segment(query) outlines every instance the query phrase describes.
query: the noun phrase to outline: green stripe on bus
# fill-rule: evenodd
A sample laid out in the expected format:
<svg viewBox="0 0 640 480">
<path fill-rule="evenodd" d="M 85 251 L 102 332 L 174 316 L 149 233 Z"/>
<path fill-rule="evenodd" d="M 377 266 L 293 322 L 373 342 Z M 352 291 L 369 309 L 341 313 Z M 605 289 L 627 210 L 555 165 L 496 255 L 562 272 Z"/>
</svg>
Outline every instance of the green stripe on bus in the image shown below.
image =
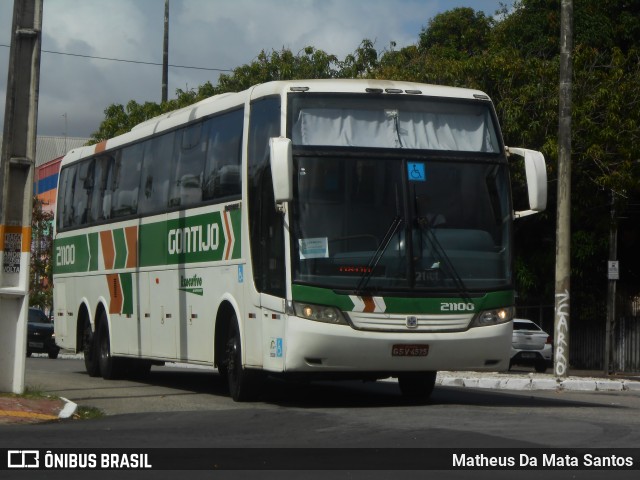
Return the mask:
<svg viewBox="0 0 640 480">
<path fill-rule="evenodd" d="M 66 238 L 54 241 L 54 273 L 59 274 L 79 272 L 86 272 L 89 268 L 89 244 L 87 235 L 82 235 Z"/>
<path fill-rule="evenodd" d="M 122 314 L 133 314 L 134 307 L 133 304 L 133 282 L 131 273 L 123 273 L 119 275 L 123 296 Z"/>
<path fill-rule="evenodd" d="M 239 259 L 241 256 L 241 210 L 237 209 L 230 212 L 232 229 L 234 233 L 235 241 L 232 252 L 231 259 Z"/>
<path fill-rule="evenodd" d="M 126 240 L 125 238 L 124 229 L 120 228 L 118 229 L 114 229 L 113 232 L 115 254 L 114 269 L 120 269 L 125 268 L 126 264 L 127 250 Z"/>
<path fill-rule="evenodd" d="M 139 248 L 140 252 L 139 263 L 140 267 L 163 265 L 173 265 L 183 263 L 191 263 L 217 261 L 222 260 L 227 243 L 230 239 L 226 239 L 223 220 L 220 212 L 213 212 L 205 214 L 171 220 L 166 222 L 144 225 L 140 225 Z M 232 227 L 236 245 L 232 252 L 232 258 L 240 258 L 240 220 L 233 221 L 234 217 L 232 214 Z"/>
<path fill-rule="evenodd" d="M 316 304 L 321 305 L 334 306 L 344 311 L 352 311 L 354 304 L 348 295 L 337 294 L 331 289 L 293 284 L 292 289 L 292 296 L 294 301 Z"/>
<path fill-rule="evenodd" d="M 89 271 L 94 271 L 98 270 L 99 252 L 99 233 L 92 233 L 88 235 L 89 249 Z"/>
<path fill-rule="evenodd" d="M 221 212 L 214 212 L 171 220 L 140 225 L 138 241 L 138 266 L 143 267 L 217 261 L 223 260 L 225 252 L 230 248 L 230 260 L 239 259 L 241 255 L 241 209 L 229 211 L 231 237 L 227 238 L 225 227 Z M 59 274 L 99 271 L 100 245 L 98 232 L 91 233 L 57 239 L 54 243 L 54 273 Z M 114 269 L 125 269 L 129 253 L 124 228 L 114 228 L 113 233 L 115 254 Z"/>
<path fill-rule="evenodd" d="M 393 314 L 442 314 L 442 304 L 461 303 L 467 303 L 466 299 L 456 296 L 431 298 L 417 297 L 384 296 L 383 298 L 386 309 L 384 313 Z M 334 306 L 344 311 L 352 311 L 355 306 L 349 295 L 335 293 L 332 289 L 299 285 L 292 285 L 292 295 L 294 301 L 323 305 Z M 485 294 L 481 297 L 471 299 L 475 306 L 475 311 L 512 306 L 515 302 L 514 291 L 500 291 Z"/>
</svg>

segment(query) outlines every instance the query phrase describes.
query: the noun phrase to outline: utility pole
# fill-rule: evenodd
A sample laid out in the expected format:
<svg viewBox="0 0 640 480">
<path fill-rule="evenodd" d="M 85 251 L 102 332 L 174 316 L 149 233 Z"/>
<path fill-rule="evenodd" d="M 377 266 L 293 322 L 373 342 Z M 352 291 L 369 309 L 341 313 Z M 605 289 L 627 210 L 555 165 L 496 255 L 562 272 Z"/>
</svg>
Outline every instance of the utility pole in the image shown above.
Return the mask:
<svg viewBox="0 0 640 480">
<path fill-rule="evenodd" d="M 163 50 L 162 85 L 162 96 L 161 101 L 165 103 L 168 99 L 168 59 L 169 37 L 169 0 L 165 0 L 164 19 L 164 33 Z"/>
<path fill-rule="evenodd" d="M 43 0 L 14 0 L 14 8 L 5 110 L 5 117 L 0 164 L 0 278 L 0 390 L 23 394 L 29 296 L 29 280 L 33 183 L 36 143 Z"/>
<path fill-rule="evenodd" d="M 572 0 L 561 0 L 561 7 L 559 104 L 559 117 L 558 140 L 559 152 L 558 163 L 556 248 L 555 293 L 554 344 L 554 372 L 557 377 L 564 377 L 568 376 L 569 360 L 570 283 L 570 254 L 571 228 L 570 224 L 571 210 L 571 118 L 572 84 L 573 6 Z"/>
<path fill-rule="evenodd" d="M 616 301 L 616 291 L 617 281 L 619 277 L 619 268 L 617 260 L 617 218 L 615 206 L 615 192 L 611 189 L 611 211 L 610 230 L 609 251 L 608 274 L 607 311 L 605 334 L 605 346 L 604 373 L 609 374 L 614 372 L 614 347 L 613 336 L 615 331 Z"/>
</svg>

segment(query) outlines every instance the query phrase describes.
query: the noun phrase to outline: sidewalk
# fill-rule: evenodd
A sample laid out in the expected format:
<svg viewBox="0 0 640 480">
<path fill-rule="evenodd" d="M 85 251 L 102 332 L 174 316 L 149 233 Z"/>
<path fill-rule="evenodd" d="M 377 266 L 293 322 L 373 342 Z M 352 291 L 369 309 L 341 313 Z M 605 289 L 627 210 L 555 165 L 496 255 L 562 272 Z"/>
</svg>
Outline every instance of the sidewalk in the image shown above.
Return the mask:
<svg viewBox="0 0 640 480">
<path fill-rule="evenodd" d="M 17 395 L 0 393 L 0 425 L 5 424 L 29 424 L 53 421 L 72 417 L 75 413 L 78 405 L 64 398 L 44 397 L 25 397 Z"/>
<path fill-rule="evenodd" d="M 640 374 L 605 375 L 602 371 L 570 371 L 570 375 L 564 379 L 558 379 L 551 373 L 532 373 L 522 370 L 502 373 L 482 372 L 454 372 L 448 371 L 438 372 L 436 386 L 505 390 L 536 391 L 544 390 L 557 391 L 607 392 L 624 391 L 640 393 Z M 64 398 L 42 397 L 27 397 L 0 393 L 0 424 L 27 424 L 54 421 L 71 418 L 77 410 L 76 404 Z"/>
</svg>

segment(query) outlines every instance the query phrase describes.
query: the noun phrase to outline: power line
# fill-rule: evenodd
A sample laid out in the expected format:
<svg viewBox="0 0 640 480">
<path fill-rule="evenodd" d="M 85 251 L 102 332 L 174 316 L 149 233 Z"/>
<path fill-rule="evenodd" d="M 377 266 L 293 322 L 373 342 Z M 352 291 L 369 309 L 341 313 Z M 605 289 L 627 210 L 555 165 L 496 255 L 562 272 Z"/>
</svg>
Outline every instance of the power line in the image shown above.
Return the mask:
<svg viewBox="0 0 640 480">
<path fill-rule="evenodd" d="M 162 66 L 162 63 L 150 62 L 135 60 L 113 58 L 79 54 L 62 52 L 47 50 L 40 50 L 44 53 L 76 57 L 120 62 L 147 65 Z M 233 70 L 228 69 L 214 68 L 169 64 L 169 67 L 189 69 L 225 72 L 232 72 Z M 0 44 L 0 46 L 9 48 L 11 45 Z"/>
</svg>

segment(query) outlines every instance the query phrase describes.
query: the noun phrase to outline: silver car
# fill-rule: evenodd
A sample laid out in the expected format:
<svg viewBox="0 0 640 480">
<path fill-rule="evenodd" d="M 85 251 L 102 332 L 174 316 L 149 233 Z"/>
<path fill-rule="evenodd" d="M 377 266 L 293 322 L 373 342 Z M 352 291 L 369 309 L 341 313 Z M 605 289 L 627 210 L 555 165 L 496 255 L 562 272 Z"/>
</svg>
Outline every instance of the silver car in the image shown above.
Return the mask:
<svg viewBox="0 0 640 480">
<path fill-rule="evenodd" d="M 511 354 L 511 358 L 509 368 L 514 365 L 533 366 L 537 372 L 541 373 L 545 372 L 548 366 L 552 364 L 553 358 L 552 349 L 552 338 L 536 324 L 530 320 L 517 318 L 513 320 L 513 332 Z"/>
</svg>

